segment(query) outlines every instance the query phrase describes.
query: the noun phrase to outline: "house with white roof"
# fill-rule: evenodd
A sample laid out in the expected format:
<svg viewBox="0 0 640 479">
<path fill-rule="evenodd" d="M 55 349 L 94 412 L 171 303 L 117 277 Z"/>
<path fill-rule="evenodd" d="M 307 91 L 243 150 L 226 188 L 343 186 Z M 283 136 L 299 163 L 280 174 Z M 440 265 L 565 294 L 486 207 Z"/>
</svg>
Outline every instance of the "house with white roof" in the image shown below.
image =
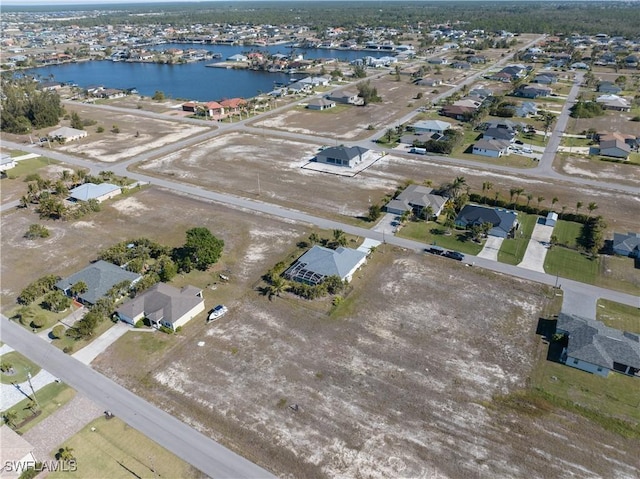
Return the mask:
<svg viewBox="0 0 640 479">
<path fill-rule="evenodd" d="M 90 183 L 85 183 L 71 190 L 69 194 L 70 198 L 75 201 L 87 201 L 95 199 L 99 202 L 101 202 L 121 194 L 122 191 L 120 186 L 109 183 L 102 183 L 98 184 Z"/>
</svg>

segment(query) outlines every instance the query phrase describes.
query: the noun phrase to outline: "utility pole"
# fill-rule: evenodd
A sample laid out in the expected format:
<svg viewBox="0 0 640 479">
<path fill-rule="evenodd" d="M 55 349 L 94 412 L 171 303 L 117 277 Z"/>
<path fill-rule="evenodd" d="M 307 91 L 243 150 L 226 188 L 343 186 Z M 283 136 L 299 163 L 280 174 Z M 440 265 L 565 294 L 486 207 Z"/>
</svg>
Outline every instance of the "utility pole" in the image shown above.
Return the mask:
<svg viewBox="0 0 640 479">
<path fill-rule="evenodd" d="M 31 388 L 33 396 L 33 399 L 36 404 L 39 408 L 39 403 L 38 403 L 34 388 L 33 387 L 31 380 L 32 377 L 30 371 L 27 371 L 27 376 L 30 388 Z"/>
<path fill-rule="evenodd" d="M 258 190 L 258 196 L 262 195 L 261 194 L 261 190 L 260 183 L 259 173 L 257 174 Z"/>
</svg>

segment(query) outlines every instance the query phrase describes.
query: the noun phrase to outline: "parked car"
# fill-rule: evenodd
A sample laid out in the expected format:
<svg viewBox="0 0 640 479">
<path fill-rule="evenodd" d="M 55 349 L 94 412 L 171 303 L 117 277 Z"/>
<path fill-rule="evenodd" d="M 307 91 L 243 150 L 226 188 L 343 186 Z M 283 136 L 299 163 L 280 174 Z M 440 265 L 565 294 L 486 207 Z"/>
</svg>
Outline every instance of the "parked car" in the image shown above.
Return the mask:
<svg viewBox="0 0 640 479">
<path fill-rule="evenodd" d="M 456 251 L 447 251 L 442 255 L 444 256 L 458 261 L 462 261 L 464 259 L 464 255 L 463 254 Z"/>
<path fill-rule="evenodd" d="M 228 312 L 228 308 L 226 306 L 222 305 L 218 305 L 212 310 L 211 310 L 208 316 L 208 322 L 211 321 L 215 320 L 221 317 Z"/>
<path fill-rule="evenodd" d="M 523 153 L 532 154 L 533 152 L 531 148 L 529 147 L 523 147 L 522 150 Z"/>
<path fill-rule="evenodd" d="M 427 248 L 425 248 L 425 252 L 437 255 L 443 255 L 445 251 L 443 248 L 434 245 Z"/>
</svg>

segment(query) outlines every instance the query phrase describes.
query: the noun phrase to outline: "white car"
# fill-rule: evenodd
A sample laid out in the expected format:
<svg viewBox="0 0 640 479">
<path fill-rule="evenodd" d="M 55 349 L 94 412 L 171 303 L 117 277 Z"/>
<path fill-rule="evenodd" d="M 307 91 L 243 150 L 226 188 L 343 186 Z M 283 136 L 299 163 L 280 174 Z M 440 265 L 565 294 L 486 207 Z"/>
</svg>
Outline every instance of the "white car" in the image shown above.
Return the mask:
<svg viewBox="0 0 640 479">
<path fill-rule="evenodd" d="M 226 306 L 222 305 L 218 305 L 209 313 L 208 320 L 208 321 L 212 321 L 217 319 L 221 317 L 228 312 L 228 308 Z"/>
</svg>

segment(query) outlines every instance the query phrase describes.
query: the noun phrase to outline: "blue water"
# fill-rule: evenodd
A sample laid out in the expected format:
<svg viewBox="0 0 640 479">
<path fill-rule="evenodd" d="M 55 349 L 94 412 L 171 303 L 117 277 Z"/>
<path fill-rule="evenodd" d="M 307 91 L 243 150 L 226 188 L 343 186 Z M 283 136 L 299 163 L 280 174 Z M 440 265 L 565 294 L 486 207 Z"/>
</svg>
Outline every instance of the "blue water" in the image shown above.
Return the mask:
<svg viewBox="0 0 640 479">
<path fill-rule="evenodd" d="M 109 88 L 127 89 L 136 88 L 141 95 L 150 96 L 157 90 L 164 92 L 169 98 L 206 101 L 237 97 L 247 98 L 273 90 L 274 82 L 288 83 L 292 77 L 288 74 L 206 67 L 205 65 L 222 61 L 237 53 L 245 53 L 252 50 L 276 53 L 291 54 L 291 49 L 284 45 L 259 48 L 245 46 L 164 44 L 152 48 L 158 49 L 179 48 L 204 49 L 222 54 L 222 59 L 172 65 L 102 61 L 85 62 L 48 66 L 30 70 L 29 73 L 48 78 L 51 74 L 56 81 L 74 83 L 83 88 L 99 85 Z M 383 52 L 361 52 L 319 49 L 296 49 L 295 53 L 303 53 L 305 58 L 338 58 L 342 60 L 351 60 L 368 56 L 383 57 Z"/>
</svg>

